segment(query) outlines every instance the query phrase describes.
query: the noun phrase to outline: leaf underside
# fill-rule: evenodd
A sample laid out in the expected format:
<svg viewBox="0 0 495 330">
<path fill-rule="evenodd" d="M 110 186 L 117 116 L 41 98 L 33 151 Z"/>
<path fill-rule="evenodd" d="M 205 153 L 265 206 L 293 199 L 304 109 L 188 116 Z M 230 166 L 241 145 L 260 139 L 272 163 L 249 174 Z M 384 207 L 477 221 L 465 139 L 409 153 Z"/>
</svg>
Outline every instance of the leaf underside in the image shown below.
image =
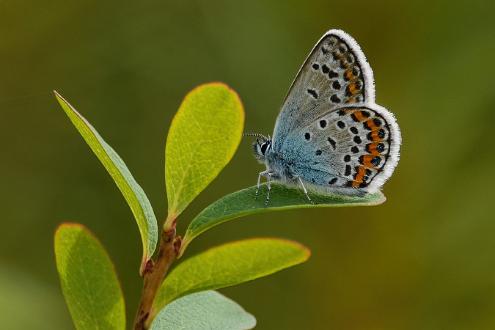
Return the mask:
<svg viewBox="0 0 495 330">
<path fill-rule="evenodd" d="M 168 305 L 157 315 L 151 326 L 151 330 L 202 330 L 206 329 L 225 330 L 242 330 L 255 328 L 256 323 L 256 319 L 235 302 L 215 291 L 204 291 L 182 297 Z"/>
<path fill-rule="evenodd" d="M 143 255 L 141 265 L 141 273 L 144 266 L 155 250 L 158 238 L 158 234 L 157 221 L 151 205 L 145 193 L 133 177 L 123 160 L 120 157 L 103 139 L 92 125 L 67 102 L 62 96 L 55 92 L 55 95 L 62 108 L 83 138 L 103 165 L 114 181 L 123 195 L 131 210 L 136 220 L 141 236 L 143 248 Z"/>
<path fill-rule="evenodd" d="M 310 250 L 298 243 L 289 240 L 273 238 L 254 238 L 229 243 L 212 248 L 188 259 L 179 264 L 167 277 L 160 288 L 154 303 L 153 311 L 158 311 L 176 298 L 195 292 L 211 289 L 217 289 L 235 285 L 269 275 L 284 269 L 306 261 L 310 255 Z"/>
<path fill-rule="evenodd" d="M 182 243 L 181 254 L 191 241 L 201 234 L 215 226 L 230 220 L 252 214 L 301 208 L 341 207 L 360 206 L 369 206 L 381 204 L 385 201 L 385 196 L 380 192 L 369 194 L 362 196 L 351 196 L 332 194 L 321 194 L 309 191 L 309 195 L 315 204 L 310 203 L 302 190 L 298 188 L 275 183 L 272 186 L 269 203 L 265 205 L 265 194 L 267 188 L 265 184 L 261 185 L 259 195 L 256 199 L 256 186 L 251 187 L 232 193 L 221 198 L 208 206 L 193 219 L 189 225 Z"/>
<path fill-rule="evenodd" d="M 220 172 L 233 156 L 241 140 L 244 121 L 244 112 L 242 104 L 237 94 L 225 84 L 219 83 L 208 83 L 194 89 L 186 96 L 172 122 L 168 135 L 166 145 L 166 152 L 165 173 L 168 204 L 169 221 L 173 221 L 187 206 Z"/>
<path fill-rule="evenodd" d="M 63 224 L 56 230 L 54 243 L 57 268 L 63 293 L 75 326 L 78 330 L 107 329 L 125 330 L 125 310 L 123 294 L 112 263 L 101 243 L 83 226 L 78 224 Z"/>
</svg>

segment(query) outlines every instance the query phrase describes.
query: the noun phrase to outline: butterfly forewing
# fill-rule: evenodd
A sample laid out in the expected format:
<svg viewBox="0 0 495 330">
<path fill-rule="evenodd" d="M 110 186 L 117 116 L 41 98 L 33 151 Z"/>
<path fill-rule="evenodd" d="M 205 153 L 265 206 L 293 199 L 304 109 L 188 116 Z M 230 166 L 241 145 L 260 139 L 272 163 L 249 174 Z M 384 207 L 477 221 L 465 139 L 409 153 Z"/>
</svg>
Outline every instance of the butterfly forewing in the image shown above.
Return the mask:
<svg viewBox="0 0 495 330">
<path fill-rule="evenodd" d="M 308 123 L 312 122 L 323 114 L 346 104 L 374 102 L 374 88 L 372 71 L 361 50 L 352 37 L 339 30 L 330 30 L 320 40 L 307 58 L 296 77 L 290 89 L 278 118 L 274 133 L 274 146 L 275 150 L 283 149 L 284 141 L 296 128 L 305 127 Z"/>
</svg>

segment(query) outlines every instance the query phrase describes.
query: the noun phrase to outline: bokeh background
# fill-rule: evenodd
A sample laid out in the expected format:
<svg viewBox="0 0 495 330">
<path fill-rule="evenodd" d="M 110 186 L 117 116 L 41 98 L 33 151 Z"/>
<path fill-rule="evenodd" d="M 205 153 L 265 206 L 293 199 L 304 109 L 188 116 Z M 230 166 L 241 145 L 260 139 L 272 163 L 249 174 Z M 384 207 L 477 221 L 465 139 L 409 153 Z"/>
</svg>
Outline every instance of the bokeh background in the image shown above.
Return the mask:
<svg viewBox="0 0 495 330">
<path fill-rule="evenodd" d="M 73 327 L 59 288 L 52 248 L 52 235 L 58 223 L 69 220 L 84 223 L 101 239 L 115 262 L 127 301 L 128 319 L 132 321 L 141 287 L 138 271 L 141 245 L 132 214 L 112 181 L 55 102 L 50 90 L 57 89 L 96 126 L 105 139 L 119 152 L 148 195 L 160 220 L 167 216 L 164 183 L 164 143 L 170 121 L 187 90 L 207 81 L 224 81 L 238 91 L 246 107 L 246 130 L 270 134 L 289 84 L 309 51 L 327 28 L 343 28 L 359 41 L 375 72 L 377 102 L 393 110 L 403 131 L 402 159 L 395 174 L 383 189 L 389 200 L 379 207 L 305 210 L 255 215 L 217 227 L 192 243 L 188 255 L 223 242 L 255 236 L 279 236 L 301 241 L 314 251 L 310 262 L 260 280 L 221 291 L 258 317 L 258 329 L 495 329 L 495 219 L 493 212 L 494 161 L 493 126 L 495 119 L 495 26 L 493 1 L 271 1 L 261 0 L 239 1 L 65 1 L 1 0 L 0 5 L 0 197 L 1 212 L 0 261 L 0 322 L 2 329 L 69 329 Z M 194 214 L 222 195 L 253 184 L 261 167 L 251 158 L 250 141 L 244 141 L 232 162 L 184 214 L 179 225 L 181 232 Z"/>
</svg>

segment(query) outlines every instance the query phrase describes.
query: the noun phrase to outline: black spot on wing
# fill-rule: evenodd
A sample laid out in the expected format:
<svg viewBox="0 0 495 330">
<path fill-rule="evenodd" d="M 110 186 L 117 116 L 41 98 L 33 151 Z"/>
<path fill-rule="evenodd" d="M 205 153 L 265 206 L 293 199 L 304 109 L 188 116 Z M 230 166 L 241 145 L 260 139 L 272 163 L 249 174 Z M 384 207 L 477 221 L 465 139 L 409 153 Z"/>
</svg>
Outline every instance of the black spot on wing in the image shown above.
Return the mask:
<svg viewBox="0 0 495 330">
<path fill-rule="evenodd" d="M 336 149 L 336 141 L 330 137 L 329 136 L 327 140 L 334 150 Z"/>
<path fill-rule="evenodd" d="M 317 94 L 316 90 L 312 89 L 307 89 L 307 93 L 311 95 L 314 99 L 318 99 L 318 92 Z"/>
<path fill-rule="evenodd" d="M 334 103 L 340 103 L 341 101 L 339 97 L 335 94 L 333 94 L 330 98 L 331 102 Z"/>
<path fill-rule="evenodd" d="M 345 176 L 349 176 L 351 173 L 351 167 L 350 165 L 346 165 L 345 168 Z"/>
</svg>

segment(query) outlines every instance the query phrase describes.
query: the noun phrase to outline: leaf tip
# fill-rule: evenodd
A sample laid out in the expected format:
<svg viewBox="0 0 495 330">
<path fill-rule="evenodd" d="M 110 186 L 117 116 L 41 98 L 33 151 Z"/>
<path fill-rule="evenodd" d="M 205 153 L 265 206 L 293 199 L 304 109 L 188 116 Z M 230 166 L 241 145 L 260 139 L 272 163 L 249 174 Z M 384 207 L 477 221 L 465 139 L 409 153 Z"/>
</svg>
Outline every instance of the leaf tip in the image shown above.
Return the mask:
<svg viewBox="0 0 495 330">
<path fill-rule="evenodd" d="M 64 98 L 57 90 L 53 90 L 53 93 L 55 97 L 59 102 L 68 103 Z"/>
<path fill-rule="evenodd" d="M 302 253 L 300 263 L 307 261 L 311 256 L 312 252 L 311 251 L 308 247 L 301 243 L 297 241 L 289 239 L 283 238 L 276 238 L 268 237 L 267 240 L 274 240 L 278 241 L 282 243 L 285 243 L 292 246 L 297 249 Z"/>
<path fill-rule="evenodd" d="M 291 241 L 293 244 L 298 246 L 303 253 L 303 260 L 300 262 L 304 262 L 306 261 L 311 257 L 312 253 L 311 249 L 299 242 L 295 241 Z"/>
<path fill-rule="evenodd" d="M 79 116 L 80 116 L 78 113 L 68 101 L 60 94 L 55 90 L 53 90 L 54 95 L 56 99 L 62 108 L 67 114 L 69 110 L 75 113 Z"/>
<path fill-rule="evenodd" d="M 188 94 L 188 95 L 193 93 L 199 90 L 209 87 L 220 87 L 226 90 L 235 97 L 236 102 L 238 102 L 240 106 L 240 111 L 242 115 L 242 119 L 244 119 L 244 106 L 242 101 L 237 91 L 229 85 L 223 82 L 219 81 L 211 81 L 213 82 L 209 82 L 201 84 L 192 89 Z"/>
<path fill-rule="evenodd" d="M 210 82 L 202 83 L 191 90 L 190 92 L 197 91 L 195 90 L 201 89 L 205 87 L 214 86 L 223 87 L 231 91 L 233 91 L 233 89 L 227 84 L 223 82 L 219 81 L 212 81 Z"/>
<path fill-rule="evenodd" d="M 239 108 L 242 118 L 242 122 L 244 122 L 245 113 L 244 109 L 244 105 L 242 101 L 238 92 L 229 85 L 223 82 L 211 82 L 210 84 L 219 86 L 223 87 L 227 90 L 233 95 L 235 99 L 238 103 L 240 107 L 240 110 Z"/>
<path fill-rule="evenodd" d="M 71 222 L 63 222 L 56 227 L 54 236 L 55 235 L 56 236 L 60 234 L 62 230 L 69 228 L 77 228 L 88 231 L 89 233 L 89 230 L 83 225 L 79 223 Z"/>
</svg>

